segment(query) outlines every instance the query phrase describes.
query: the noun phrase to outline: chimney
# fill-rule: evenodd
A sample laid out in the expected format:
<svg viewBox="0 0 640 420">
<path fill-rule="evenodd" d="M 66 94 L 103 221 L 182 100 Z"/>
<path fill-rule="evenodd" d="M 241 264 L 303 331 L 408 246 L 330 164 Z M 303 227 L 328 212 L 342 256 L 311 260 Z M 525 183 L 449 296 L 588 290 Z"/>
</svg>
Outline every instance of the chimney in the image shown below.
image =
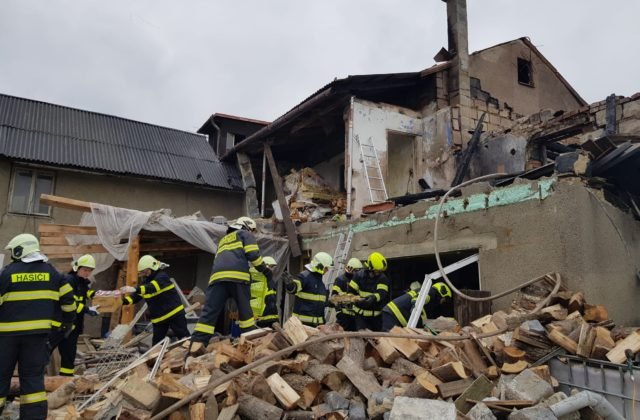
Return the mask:
<svg viewBox="0 0 640 420">
<path fill-rule="evenodd" d="M 448 51 L 452 57 L 452 65 L 449 71 L 449 98 L 450 106 L 460 105 L 465 106 L 470 106 L 470 88 L 469 65 L 468 36 L 467 11 L 466 0 L 443 0 L 447 6 Z"/>
</svg>

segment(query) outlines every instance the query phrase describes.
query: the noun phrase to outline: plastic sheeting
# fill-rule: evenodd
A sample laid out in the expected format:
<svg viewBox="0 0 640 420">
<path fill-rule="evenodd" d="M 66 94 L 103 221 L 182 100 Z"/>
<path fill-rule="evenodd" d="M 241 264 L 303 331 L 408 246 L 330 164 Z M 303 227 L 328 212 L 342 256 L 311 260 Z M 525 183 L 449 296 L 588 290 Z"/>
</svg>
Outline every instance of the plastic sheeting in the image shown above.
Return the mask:
<svg viewBox="0 0 640 420">
<path fill-rule="evenodd" d="M 134 237 L 138 235 L 142 230 L 151 231 L 169 231 L 194 246 L 211 254 L 215 254 L 218 240 L 226 233 L 227 227 L 222 225 L 198 219 L 196 216 L 172 217 L 170 211 L 165 209 L 147 212 L 99 204 L 91 203 L 91 213 L 84 213 L 81 220 L 80 224 L 86 226 L 96 226 L 97 235 L 65 235 L 70 245 L 101 244 L 109 253 L 95 254 L 96 262 L 96 267 L 94 275 L 109 268 L 115 260 L 123 261 L 127 260 L 129 245 Z M 258 235 L 257 239 L 262 254 L 271 256 L 278 261 L 277 277 L 281 274 L 287 264 L 290 253 L 287 239 Z M 80 254 L 73 257 L 79 258 Z"/>
</svg>

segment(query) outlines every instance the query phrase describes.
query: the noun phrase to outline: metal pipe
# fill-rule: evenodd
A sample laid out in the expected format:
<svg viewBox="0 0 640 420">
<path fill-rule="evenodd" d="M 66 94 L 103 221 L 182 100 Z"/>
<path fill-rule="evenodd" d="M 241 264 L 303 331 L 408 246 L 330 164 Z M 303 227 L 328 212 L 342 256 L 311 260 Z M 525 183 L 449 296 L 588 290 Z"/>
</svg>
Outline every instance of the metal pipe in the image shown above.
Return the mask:
<svg viewBox="0 0 640 420">
<path fill-rule="evenodd" d="M 568 398 L 558 402 L 549 407 L 556 417 L 561 417 L 590 406 L 597 414 L 608 420 L 622 420 L 624 419 L 604 396 L 590 391 L 582 391 Z"/>
<path fill-rule="evenodd" d="M 348 156 L 346 156 L 345 161 L 345 169 L 347 173 L 347 187 L 346 185 L 347 193 L 347 203 L 346 212 L 347 218 L 351 218 L 352 196 L 352 178 L 353 146 L 353 127 L 354 105 L 354 96 L 350 96 L 350 101 L 348 117 L 347 142 L 347 151 Z"/>
<path fill-rule="evenodd" d="M 266 155 L 263 148 L 262 170 L 261 192 L 261 217 L 265 218 L 265 200 L 266 178 Z"/>
</svg>

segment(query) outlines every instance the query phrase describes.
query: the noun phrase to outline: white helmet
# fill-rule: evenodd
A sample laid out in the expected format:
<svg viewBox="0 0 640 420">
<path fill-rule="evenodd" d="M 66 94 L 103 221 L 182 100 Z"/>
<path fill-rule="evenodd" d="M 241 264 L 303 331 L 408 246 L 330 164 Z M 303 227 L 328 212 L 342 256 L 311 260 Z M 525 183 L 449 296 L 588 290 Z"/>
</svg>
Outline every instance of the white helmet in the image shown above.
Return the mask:
<svg viewBox="0 0 640 420">
<path fill-rule="evenodd" d="M 325 252 L 319 252 L 315 254 L 311 262 L 311 266 L 317 269 L 321 270 L 327 268 L 327 269 L 333 266 L 333 259 L 331 255 Z"/>
<path fill-rule="evenodd" d="M 416 291 L 421 289 L 422 285 L 423 284 L 417 281 L 415 281 L 411 283 L 410 288 L 411 290 Z"/>
<path fill-rule="evenodd" d="M 354 258 L 349 259 L 346 266 L 348 268 L 355 269 L 357 269 L 355 270 L 364 268 L 362 262 L 358 259 L 354 257 Z"/>
<path fill-rule="evenodd" d="M 95 258 L 91 255 L 87 254 L 82 256 L 77 260 L 72 263 L 72 265 L 73 271 L 77 272 L 80 267 L 86 267 L 91 269 L 95 269 L 96 265 Z"/>
<path fill-rule="evenodd" d="M 237 229 L 242 229 L 244 228 L 250 231 L 254 231 L 257 229 L 257 225 L 255 221 L 249 217 L 243 216 L 244 217 L 240 217 L 231 224 L 230 227 Z"/>
<path fill-rule="evenodd" d="M 20 234 L 14 237 L 7 245 L 5 249 L 11 251 L 11 257 L 16 260 L 18 260 L 32 253 L 40 251 L 39 242 L 37 238 L 33 234 Z"/>
<path fill-rule="evenodd" d="M 169 265 L 162 262 L 150 255 L 145 255 L 141 257 L 138 263 L 138 273 L 146 269 L 150 269 L 153 271 L 157 271 L 164 268 L 169 267 Z"/>
</svg>

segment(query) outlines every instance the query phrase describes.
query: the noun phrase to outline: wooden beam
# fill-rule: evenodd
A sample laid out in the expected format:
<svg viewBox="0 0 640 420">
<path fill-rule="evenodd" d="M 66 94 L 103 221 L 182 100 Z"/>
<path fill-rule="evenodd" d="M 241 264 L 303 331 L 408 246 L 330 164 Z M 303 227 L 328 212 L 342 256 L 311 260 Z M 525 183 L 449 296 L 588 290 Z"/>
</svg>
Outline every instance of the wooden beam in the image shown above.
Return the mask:
<svg viewBox="0 0 640 420">
<path fill-rule="evenodd" d="M 54 255 L 68 255 L 70 256 L 75 253 L 79 254 L 96 253 L 106 253 L 107 251 L 102 245 L 98 244 L 92 244 L 90 245 L 80 245 L 76 246 L 66 245 L 68 246 L 60 245 L 44 245 L 40 248 L 44 254 L 50 256 L 52 259 Z"/>
<path fill-rule="evenodd" d="M 137 285 L 138 273 L 137 267 L 140 254 L 140 236 L 135 236 L 129 244 L 128 257 L 126 269 L 126 285 L 134 287 Z M 135 305 L 127 305 L 122 308 L 121 319 L 121 324 L 128 324 L 133 320 Z"/>
<path fill-rule="evenodd" d="M 40 237 L 39 241 L 41 246 L 69 246 L 69 244 L 65 236 L 56 235 L 58 236 L 48 236 Z"/>
<path fill-rule="evenodd" d="M 38 228 L 39 233 L 42 237 L 42 233 L 63 234 L 90 235 L 97 235 L 97 230 L 95 226 L 63 225 L 65 224 L 40 224 Z M 47 236 L 53 236 L 51 235 L 44 235 Z"/>
<path fill-rule="evenodd" d="M 50 258 L 53 259 L 72 258 L 73 254 L 102 253 L 109 253 L 104 246 L 97 244 L 70 246 L 72 245 L 58 245 L 50 244 L 49 237 L 42 240 L 42 252 Z M 198 252 L 203 251 L 196 247 L 186 242 L 182 242 L 170 243 L 153 243 L 139 244 L 140 252 Z"/>
<path fill-rule="evenodd" d="M 293 257 L 298 257 L 302 254 L 295 225 L 294 225 L 290 215 L 290 211 L 285 198 L 284 192 L 282 188 L 282 180 L 278 172 L 276 164 L 269 144 L 264 144 L 264 152 L 267 159 L 274 186 L 275 188 L 289 242 L 290 247 Z"/>
<path fill-rule="evenodd" d="M 67 198 L 64 197 L 46 194 L 41 194 L 40 199 L 40 203 L 54 207 L 62 208 L 79 211 L 87 212 L 91 212 L 91 207 L 89 202 Z"/>
</svg>

